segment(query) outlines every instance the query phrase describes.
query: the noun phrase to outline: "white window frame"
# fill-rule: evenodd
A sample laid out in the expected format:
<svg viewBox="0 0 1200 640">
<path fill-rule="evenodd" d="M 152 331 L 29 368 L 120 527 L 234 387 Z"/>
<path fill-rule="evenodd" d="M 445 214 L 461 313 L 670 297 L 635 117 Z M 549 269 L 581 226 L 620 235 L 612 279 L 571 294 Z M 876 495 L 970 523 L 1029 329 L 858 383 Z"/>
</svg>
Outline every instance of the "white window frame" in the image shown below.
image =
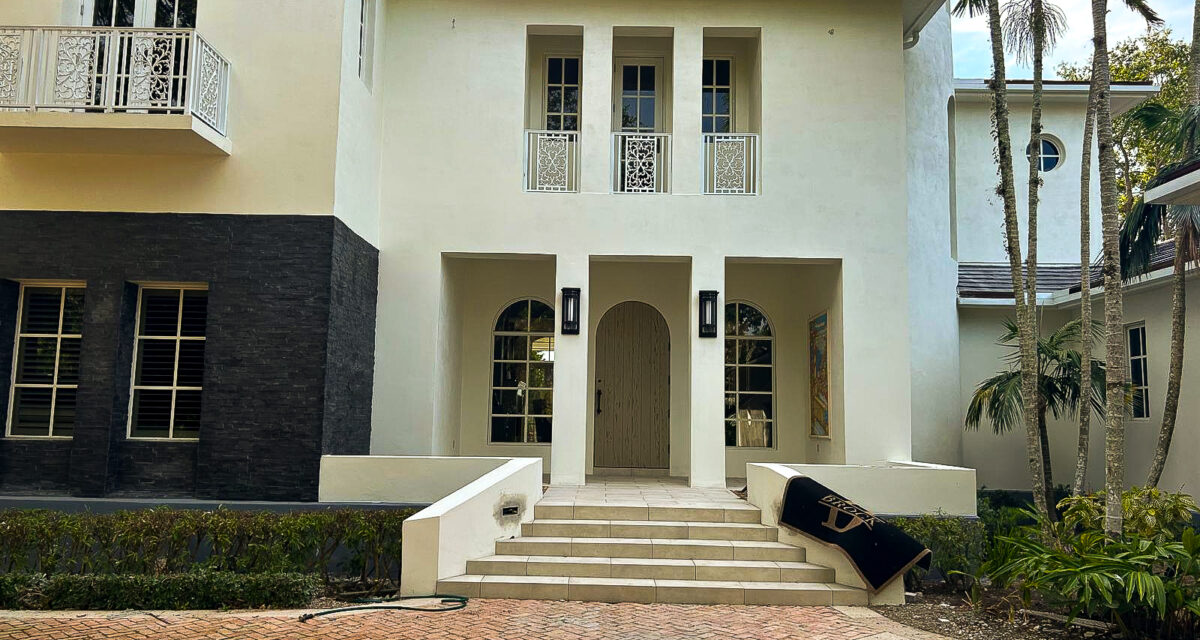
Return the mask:
<svg viewBox="0 0 1200 640">
<path fill-rule="evenodd" d="M 135 0 L 134 15 L 134 26 L 120 28 L 155 28 L 156 8 L 156 0 Z M 80 6 L 80 26 L 90 26 L 94 25 L 95 0 L 82 0 Z M 173 18 L 173 24 L 177 23 L 178 17 L 178 0 L 175 4 L 175 12 Z M 197 0 L 197 15 L 199 12 L 199 6 L 204 0 Z M 114 11 L 117 4 L 114 0 Z M 175 28 L 173 26 L 160 28 Z"/>
<path fill-rule="evenodd" d="M 183 290 L 197 290 L 208 291 L 207 284 L 183 283 L 145 283 L 138 286 L 133 349 L 131 360 L 130 389 L 128 405 L 126 438 L 131 440 L 146 441 L 181 442 L 197 442 L 199 437 L 174 437 L 175 403 L 177 391 L 196 391 L 203 392 L 203 386 L 178 386 L 178 372 L 180 345 L 182 341 L 207 341 L 207 317 L 204 336 L 181 336 Z M 167 436 L 135 436 L 132 432 L 135 392 L 139 390 L 170 390 L 172 394 L 171 410 Z M 175 352 L 172 385 L 137 385 L 138 348 L 142 340 L 175 340 Z M 177 310 L 176 332 L 175 336 L 141 336 L 143 292 L 147 290 L 173 290 L 179 292 L 179 306 Z"/>
<path fill-rule="evenodd" d="M 1052 172 L 1062 167 L 1066 157 L 1063 142 L 1055 136 L 1044 133 L 1039 138 L 1044 143 L 1048 143 L 1056 150 L 1056 154 L 1043 154 L 1039 153 L 1038 162 L 1039 173 L 1047 173 Z M 1043 169 L 1046 158 L 1055 158 L 1056 162 L 1054 166 L 1049 169 Z M 1027 160 L 1031 156 L 1032 152 L 1032 140 L 1027 144 L 1026 155 Z"/>
<path fill-rule="evenodd" d="M 554 304 L 537 297 L 524 297 L 511 300 L 505 303 L 493 319 L 490 333 L 491 341 L 489 346 L 490 352 L 488 373 L 487 416 L 486 443 L 491 446 L 535 446 L 550 447 L 552 442 L 531 442 L 526 439 L 525 422 L 530 418 L 551 418 L 551 429 L 553 434 L 553 408 L 550 414 L 529 414 L 529 391 L 553 391 L 553 387 L 528 387 L 529 364 L 547 364 L 547 360 L 529 360 L 533 338 L 549 337 L 553 341 L 552 354 L 557 351 L 557 337 L 555 331 L 546 332 L 522 331 L 497 331 L 495 327 L 500 318 L 509 307 L 518 302 L 540 302 L 554 310 Z M 496 387 L 494 377 L 495 364 L 519 364 L 524 363 L 526 367 L 525 383 L 524 414 L 497 414 L 492 411 L 494 392 L 500 390 L 512 390 L 512 387 Z M 495 359 L 495 338 L 501 336 L 526 336 L 530 341 L 525 353 L 525 360 Z M 493 441 L 492 436 L 492 419 L 497 417 L 504 418 L 522 418 L 522 441 Z M 555 361 L 553 355 L 548 362 L 553 370 Z M 532 316 L 530 307 L 530 321 Z"/>
<path fill-rule="evenodd" d="M 548 118 L 552 115 L 558 115 L 564 118 L 568 115 L 574 115 L 577 120 L 577 127 L 573 130 L 562 129 L 556 130 L 566 133 L 579 133 L 582 129 L 582 94 L 583 58 L 582 53 L 563 53 L 549 52 L 542 56 L 541 79 L 541 93 L 542 115 L 540 125 L 544 130 L 548 130 Z M 562 88 L 564 97 L 563 104 L 565 104 L 565 88 L 571 86 L 576 87 L 578 91 L 577 111 L 570 113 L 561 110 L 557 112 L 549 112 L 548 95 L 550 86 L 556 86 Z M 554 58 L 565 60 L 569 58 L 579 60 L 578 84 L 569 84 L 565 82 L 565 63 L 563 73 L 563 82 L 551 84 L 549 80 L 549 62 Z"/>
<path fill-rule="evenodd" d="M 1125 326 L 1125 343 L 1127 363 L 1129 370 L 1129 382 L 1134 404 L 1130 409 L 1131 420 L 1146 421 L 1151 419 L 1149 392 L 1150 392 L 1148 357 L 1148 337 L 1145 322 L 1139 322 Z M 1135 332 L 1140 332 L 1140 337 L 1142 352 L 1140 356 L 1133 356 L 1129 349 L 1130 339 Z M 1133 382 L 1132 371 L 1135 366 L 1139 366 L 1142 371 L 1143 386 L 1136 386 Z M 1141 390 L 1144 414 L 1140 416 L 1136 415 L 1138 394 Z"/>
<path fill-rule="evenodd" d="M 65 302 L 65 289 L 71 288 L 84 289 L 86 294 L 86 283 L 78 281 L 20 281 L 17 310 L 14 327 L 14 339 L 5 432 L 5 437 L 15 439 L 51 439 L 70 440 L 74 435 L 54 435 L 54 415 L 58 389 L 78 389 L 78 384 L 58 384 L 59 361 L 61 354 L 61 343 L 63 338 L 82 339 L 82 334 L 63 334 L 62 330 Z M 51 405 L 47 435 L 12 434 L 16 388 L 47 388 L 52 390 Z M 21 338 L 56 338 L 54 375 L 51 384 L 17 383 L 17 377 L 20 343 Z M 58 319 L 58 330 L 55 334 L 21 333 L 21 321 L 24 310 L 26 287 L 39 288 L 60 288 L 60 297 Z"/>
<path fill-rule="evenodd" d="M 358 63 L 358 74 L 369 91 L 373 86 L 373 69 L 375 30 L 377 9 L 375 0 L 360 0 Z"/>
<path fill-rule="evenodd" d="M 736 363 L 737 345 L 735 343 L 735 359 L 733 363 L 723 362 L 722 379 L 724 379 L 725 369 L 731 366 L 735 368 L 736 379 L 740 381 L 740 376 L 736 376 L 738 368 L 769 368 L 771 375 L 771 392 L 733 391 L 725 390 L 723 384 L 722 405 L 726 396 L 732 393 L 735 397 L 735 408 L 740 395 L 770 396 L 772 413 L 773 417 L 763 420 L 767 423 L 770 435 L 771 446 L 761 447 L 730 445 L 726 444 L 725 448 L 745 451 L 762 450 L 774 450 L 778 448 L 780 435 L 777 429 L 778 421 L 776 417 L 778 410 L 775 392 L 777 388 L 776 373 L 777 352 L 774 342 L 774 323 L 760 305 L 746 300 L 735 299 L 726 301 L 726 305 L 742 305 L 751 307 L 766 319 L 770 336 L 747 336 L 723 335 L 722 340 L 749 341 L 770 341 L 771 361 L 768 365 L 740 364 Z M 724 441 L 724 427 L 729 418 L 722 417 L 722 441 Z M 720 324 L 724 326 L 724 308 L 721 309 Z"/>
<path fill-rule="evenodd" d="M 666 69 L 665 58 L 659 57 L 630 55 L 614 58 L 612 78 L 613 122 L 612 121 L 613 132 L 636 133 L 646 134 L 667 132 L 664 122 L 666 103 L 670 98 L 668 87 L 664 86 L 667 74 Z M 628 65 L 641 67 L 650 66 L 655 67 L 654 126 L 648 129 L 644 127 L 627 128 L 623 126 L 622 116 L 623 100 L 623 67 Z"/>
<path fill-rule="evenodd" d="M 701 100 L 702 111 L 701 116 L 701 130 L 704 134 L 703 124 L 706 119 L 713 119 L 724 116 L 715 113 L 715 89 L 727 88 L 729 92 L 729 131 L 725 132 L 712 131 L 707 133 L 713 135 L 732 134 L 737 132 L 736 121 L 736 81 L 735 77 L 736 61 L 732 55 L 711 55 L 703 57 L 703 61 L 710 61 L 714 62 L 713 71 L 713 84 L 701 84 L 702 93 Z M 716 84 L 716 61 L 728 61 L 730 66 L 729 75 L 729 85 Z M 703 92 L 710 89 L 714 91 L 713 113 L 709 114 L 703 112 Z"/>
</svg>

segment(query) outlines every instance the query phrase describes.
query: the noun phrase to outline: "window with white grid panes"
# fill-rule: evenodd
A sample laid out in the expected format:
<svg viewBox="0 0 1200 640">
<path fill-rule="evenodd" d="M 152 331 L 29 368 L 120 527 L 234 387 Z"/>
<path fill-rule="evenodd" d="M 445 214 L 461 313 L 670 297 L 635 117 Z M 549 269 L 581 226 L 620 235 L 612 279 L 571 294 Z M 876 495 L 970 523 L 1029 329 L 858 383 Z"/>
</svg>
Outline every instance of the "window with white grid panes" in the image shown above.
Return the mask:
<svg viewBox="0 0 1200 640">
<path fill-rule="evenodd" d="M 57 285 L 23 284 L 20 289 L 6 435 L 20 437 L 70 437 L 73 433 L 79 373 L 85 291 L 83 285 Z"/>
<path fill-rule="evenodd" d="M 493 352 L 491 376 L 490 421 L 490 443 L 547 443 L 551 442 L 554 345 L 554 309 L 539 300 L 526 299 L 511 303 L 500 315 L 493 330 Z"/>
<path fill-rule="evenodd" d="M 197 439 L 199 435 L 203 382 L 208 290 L 202 287 L 160 286 L 145 285 L 139 291 L 129 429 L 129 438 Z"/>
<path fill-rule="evenodd" d="M 745 302 L 731 302 L 725 306 L 725 389 L 726 447 L 774 447 L 773 422 L 773 332 L 765 315 L 757 308 Z"/>
</svg>

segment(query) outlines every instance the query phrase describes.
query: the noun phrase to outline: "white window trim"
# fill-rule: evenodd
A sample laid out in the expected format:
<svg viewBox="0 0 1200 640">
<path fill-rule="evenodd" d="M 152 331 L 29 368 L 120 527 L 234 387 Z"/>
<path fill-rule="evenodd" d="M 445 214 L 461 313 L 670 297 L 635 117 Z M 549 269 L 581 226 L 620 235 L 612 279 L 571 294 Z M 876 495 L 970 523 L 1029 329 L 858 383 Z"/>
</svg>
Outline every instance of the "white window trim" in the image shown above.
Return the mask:
<svg viewBox="0 0 1200 640">
<path fill-rule="evenodd" d="M 1044 142 L 1049 142 L 1057 150 L 1057 154 L 1052 156 L 1039 153 L 1039 174 L 1050 173 L 1059 169 L 1063 166 L 1066 160 L 1065 146 L 1061 139 L 1051 134 L 1045 133 L 1040 134 L 1040 140 Z M 1055 166 L 1047 170 L 1040 169 L 1045 160 L 1043 159 L 1053 157 L 1057 159 Z M 1032 140 L 1027 145 L 1026 160 L 1031 156 Z"/>
<path fill-rule="evenodd" d="M 769 340 L 771 344 L 771 364 L 764 365 L 736 364 L 736 344 L 735 348 L 735 363 L 731 365 L 727 362 L 723 362 L 722 369 L 722 380 L 724 380 L 725 368 L 731 366 L 738 368 L 771 368 L 771 389 L 770 393 L 758 392 L 729 391 L 722 389 L 722 405 L 726 394 L 732 393 L 738 396 L 743 394 L 750 395 L 770 395 L 773 418 L 765 420 L 769 425 L 772 445 L 768 447 L 760 447 L 725 445 L 727 450 L 748 451 L 771 451 L 779 448 L 778 411 L 776 396 L 777 383 L 776 376 L 777 353 L 774 342 L 775 338 L 775 324 L 760 305 L 743 299 L 726 300 L 726 305 L 733 304 L 750 306 L 764 317 L 771 332 L 770 336 L 749 337 L 722 335 L 722 340 L 732 339 L 736 341 L 749 340 Z M 729 419 L 722 417 L 722 439 L 724 439 L 724 428 Z M 724 327 L 724 308 L 722 312 L 720 323 Z M 724 346 L 722 342 L 722 351 Z"/>
<path fill-rule="evenodd" d="M 703 92 L 708 89 L 729 88 L 729 118 L 730 124 L 728 132 L 710 132 L 705 135 L 720 135 L 737 133 L 736 81 L 736 58 L 730 54 L 716 54 L 703 56 L 703 61 L 714 61 L 713 84 L 706 85 L 702 83 L 701 88 L 702 92 L 701 101 L 702 110 L 701 117 L 701 129 L 703 133 L 703 124 L 705 119 L 712 117 L 721 117 L 716 114 L 704 114 L 703 109 Z M 716 69 L 715 62 L 720 60 L 730 62 L 729 85 L 716 84 Z M 714 111 L 715 109 L 715 92 L 714 94 Z"/>
<path fill-rule="evenodd" d="M 203 391 L 203 386 L 177 386 L 180 343 L 185 340 L 194 341 L 206 341 L 208 336 L 180 336 L 181 330 L 183 295 L 179 295 L 179 309 L 177 313 L 176 336 L 141 336 L 141 312 L 143 293 L 146 289 L 159 290 L 208 290 L 207 284 L 183 283 L 138 283 L 133 350 L 131 360 L 130 389 L 127 413 L 127 422 L 126 439 L 139 441 L 178 442 L 198 442 L 200 437 L 173 437 L 175 414 L 175 396 L 177 391 Z M 146 390 L 172 390 L 171 411 L 167 437 L 155 436 L 133 436 L 132 431 L 135 391 Z M 175 352 L 173 378 L 173 384 L 169 386 L 153 385 L 136 385 L 138 343 L 143 339 L 158 340 L 175 340 Z M 204 333 L 207 334 L 207 322 Z"/>
<path fill-rule="evenodd" d="M 1146 416 L 1135 416 L 1131 405 L 1129 415 L 1131 421 L 1144 422 L 1151 420 L 1150 401 L 1149 394 L 1150 390 L 1148 352 L 1148 335 L 1144 321 L 1125 325 L 1125 338 L 1126 364 L 1128 368 L 1130 389 L 1136 402 L 1137 390 L 1142 390 L 1146 413 Z M 1141 330 L 1142 355 L 1138 356 L 1131 355 L 1129 348 L 1130 335 L 1137 330 Z M 1135 364 L 1144 364 L 1143 371 L 1143 386 L 1134 386 L 1132 379 L 1132 371 Z"/>
<path fill-rule="evenodd" d="M 564 133 L 580 133 L 582 129 L 582 110 L 583 102 L 582 97 L 583 81 L 583 57 L 581 52 L 566 53 L 554 52 L 547 52 L 542 56 L 541 67 L 541 80 L 539 89 L 541 93 L 541 114 L 540 127 L 546 131 L 548 117 L 552 115 L 548 108 L 548 90 L 551 85 L 549 81 L 549 62 L 551 58 L 571 58 L 579 60 L 578 84 L 569 85 L 563 81 L 554 86 L 564 87 L 564 98 L 566 86 L 575 86 L 578 90 L 577 112 L 573 112 L 577 119 L 577 128 L 573 130 L 559 129 Z M 565 116 L 566 112 L 560 111 L 553 114 Z M 563 76 L 565 81 L 565 67 Z"/>
<path fill-rule="evenodd" d="M 65 302 L 65 294 L 61 293 L 58 320 L 58 330 L 56 334 L 22 334 L 21 329 L 21 319 L 24 311 L 25 291 L 27 287 L 42 288 L 57 288 L 61 289 L 74 288 L 86 289 L 86 283 L 79 281 L 28 280 L 20 281 L 17 310 L 14 326 L 14 339 L 5 431 L 5 438 L 11 439 L 58 440 L 71 440 L 73 436 L 54 435 L 54 414 L 58 388 L 78 389 L 78 384 L 66 385 L 58 383 L 58 371 L 62 337 L 82 339 L 82 334 L 62 334 L 62 326 Z M 52 388 L 51 408 L 48 435 L 12 434 L 12 422 L 14 414 L 15 390 L 19 388 Z M 21 337 L 56 337 L 55 368 L 51 385 L 43 384 L 17 383 L 17 367 Z"/>
<path fill-rule="evenodd" d="M 550 447 L 553 442 L 530 442 L 522 440 L 518 442 L 496 441 L 492 440 L 492 418 L 497 417 L 544 418 L 551 418 L 553 434 L 553 410 L 550 415 L 528 413 L 529 391 L 553 391 L 553 387 L 526 387 L 525 410 L 524 415 L 508 414 L 496 414 L 492 412 L 493 393 L 497 390 L 510 390 L 510 387 L 495 387 L 494 382 L 494 368 L 497 363 L 527 363 L 526 378 L 528 380 L 528 365 L 532 363 L 546 364 L 545 361 L 496 360 L 494 350 L 496 336 L 508 336 L 549 337 L 555 340 L 554 350 L 557 351 L 557 339 L 556 332 L 508 331 L 497 331 L 495 327 L 498 320 L 509 307 L 515 303 L 537 301 L 553 309 L 555 305 L 539 297 L 519 297 L 506 302 L 492 320 L 491 324 L 488 365 L 487 421 L 485 437 L 486 445 L 492 446 Z M 549 363 L 553 366 L 555 361 L 552 359 Z M 525 356 L 528 358 L 528 348 Z"/>
<path fill-rule="evenodd" d="M 629 54 L 614 58 L 612 74 L 612 124 L 613 132 L 652 134 L 657 133 L 669 133 L 664 123 L 671 97 L 665 58 L 658 54 L 648 54 L 638 55 L 638 52 L 627 52 Z M 648 131 L 638 128 L 630 130 L 622 126 L 622 104 L 623 100 L 622 69 L 624 65 L 655 66 L 655 103 L 654 114 L 655 122 L 653 128 Z"/>
</svg>

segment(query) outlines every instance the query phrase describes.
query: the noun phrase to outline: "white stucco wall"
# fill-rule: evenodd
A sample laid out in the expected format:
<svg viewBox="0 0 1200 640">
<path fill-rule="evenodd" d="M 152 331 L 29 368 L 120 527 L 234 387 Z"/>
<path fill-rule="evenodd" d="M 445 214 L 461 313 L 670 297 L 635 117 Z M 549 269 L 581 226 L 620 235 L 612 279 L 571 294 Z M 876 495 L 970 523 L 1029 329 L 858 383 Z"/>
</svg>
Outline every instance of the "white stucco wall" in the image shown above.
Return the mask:
<svg viewBox="0 0 1200 640">
<path fill-rule="evenodd" d="M 344 4 L 353 0 L 307 0 L 301 4 L 286 0 L 204 0 L 198 4 L 197 31 L 231 63 L 227 133 L 234 146 L 232 155 L 178 155 L 116 154 L 40 153 L 0 154 L 0 190 L 4 209 L 95 211 L 331 214 L 334 206 L 334 168 L 338 126 L 339 84 Z M 0 4 L 0 25 L 80 24 L 78 0 L 9 0 Z M 266 29 L 262 26 L 282 22 L 287 28 Z"/>
<path fill-rule="evenodd" d="M 359 75 L 359 49 L 362 0 L 343 0 L 342 16 L 341 55 L 333 213 L 359 235 L 373 244 L 379 244 L 379 164 L 382 123 L 375 79 L 382 73 L 384 39 L 377 35 L 373 40 L 373 74 L 370 84 Z M 387 2 L 374 2 L 376 33 L 382 33 L 380 26 L 386 21 Z"/>
<path fill-rule="evenodd" d="M 1165 398 L 1169 364 L 1171 288 L 1159 280 L 1154 286 L 1133 285 L 1125 298 L 1125 320 L 1127 324 L 1146 322 L 1149 362 L 1151 418 L 1147 420 L 1126 419 L 1127 457 L 1127 485 L 1143 484 L 1155 450 Z M 1200 396 L 1194 362 L 1200 343 L 1195 331 L 1200 329 L 1200 312 L 1192 308 L 1188 314 L 1184 373 L 1175 433 L 1171 452 L 1160 484 L 1160 488 L 1195 493 L 1200 489 L 1200 472 L 1194 463 L 1195 452 L 1200 450 Z M 979 485 L 992 488 L 1029 489 L 1023 432 L 996 437 L 986 421 L 980 431 L 964 433 L 964 465 L 977 468 Z M 1012 316 L 1011 309 L 960 309 L 962 356 L 961 408 L 964 414 L 972 392 L 978 383 L 1002 367 L 999 360 L 1007 351 L 994 344 L 1003 318 Z M 1076 418 L 1049 421 L 1055 484 L 1070 484 L 1073 477 L 1078 433 Z M 1088 479 L 1091 489 L 1102 488 L 1104 480 L 1104 428 L 1102 420 L 1093 414 Z M 1043 334 L 1051 331 L 1078 315 L 1078 302 L 1068 302 L 1043 313 Z M 1200 285 L 1193 280 L 1188 287 L 1189 299 L 1200 294 Z M 1096 342 L 1093 358 L 1104 359 L 1103 342 Z M 1102 317 L 1102 298 L 1096 297 L 1093 317 Z"/>
<path fill-rule="evenodd" d="M 996 192 L 999 179 L 993 153 L 995 146 L 991 133 L 990 104 L 977 95 L 967 96 L 960 93 L 956 99 L 956 193 L 958 259 L 962 262 L 1008 262 L 1004 247 L 1003 202 Z M 1086 96 L 1047 98 L 1043 108 L 1043 133 L 1061 140 L 1064 155 L 1057 168 L 1044 173 L 1038 211 L 1038 245 L 1039 263 L 1079 263 L 1080 218 L 1079 214 L 1080 164 Z M 1030 105 L 1028 93 L 1009 93 L 1011 113 L 1010 131 L 1013 143 L 1013 163 L 1022 251 L 1027 252 L 1027 213 L 1028 167 L 1025 150 L 1030 138 Z M 1091 192 L 1092 247 L 1100 247 L 1098 174 L 1093 143 Z"/>
<path fill-rule="evenodd" d="M 696 288 L 721 288 L 724 257 L 821 258 L 842 261 L 837 303 L 852 311 L 843 319 L 845 458 L 857 462 L 911 457 L 907 245 L 894 239 L 907 236 L 905 90 L 899 3 L 880 0 L 857 5 L 750 2 L 683 11 L 670 4 L 626 2 L 587 5 L 463 2 L 451 5 L 429 0 L 388 4 L 385 57 L 376 77 L 384 107 L 381 176 L 381 279 L 372 452 L 425 454 L 433 449 L 442 394 L 428 388 L 439 352 L 443 252 L 556 254 L 558 285 L 584 287 L 584 312 L 588 313 L 588 256 L 692 256 L 692 289 L 681 292 L 693 307 Z M 674 193 L 657 197 L 608 194 L 612 34 L 615 25 L 673 26 L 675 102 L 672 106 Z M 684 99 L 697 91 L 705 25 L 762 27 L 762 196 L 718 197 L 699 195 L 699 100 Z M 583 129 L 581 133 L 583 194 L 524 194 L 521 184 L 527 25 L 583 25 Z M 588 392 L 566 368 L 584 367 L 570 345 L 559 345 L 556 361 L 555 433 L 586 430 Z M 437 88 L 437 100 L 414 100 L 413 91 Z M 696 285 L 714 273 L 715 287 Z M 486 313 L 471 304 L 464 313 Z"/>
<path fill-rule="evenodd" d="M 917 460 L 954 464 L 961 462 L 961 433 L 958 408 L 958 322 L 956 311 L 957 264 L 953 255 L 950 192 L 951 158 L 948 103 L 953 93 L 949 7 L 935 15 L 923 31 L 917 45 L 905 52 L 908 155 L 909 320 L 911 336 L 913 457 Z"/>
</svg>

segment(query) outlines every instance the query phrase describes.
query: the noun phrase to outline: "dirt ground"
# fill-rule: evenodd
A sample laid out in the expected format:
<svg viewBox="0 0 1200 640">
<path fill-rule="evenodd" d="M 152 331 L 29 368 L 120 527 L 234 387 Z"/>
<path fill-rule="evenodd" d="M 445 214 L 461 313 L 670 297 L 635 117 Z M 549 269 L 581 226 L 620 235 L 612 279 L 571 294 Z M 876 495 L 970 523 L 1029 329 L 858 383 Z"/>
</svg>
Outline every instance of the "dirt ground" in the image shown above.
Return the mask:
<svg viewBox="0 0 1200 640">
<path fill-rule="evenodd" d="M 1016 599 L 1006 599 L 997 593 L 986 591 L 982 607 L 972 607 L 963 595 L 946 590 L 932 589 L 924 593 L 909 596 L 907 606 L 873 607 L 876 611 L 893 620 L 909 626 L 961 640 L 1107 640 L 1117 637 L 1096 628 L 1065 623 L 1026 613 Z"/>
</svg>

